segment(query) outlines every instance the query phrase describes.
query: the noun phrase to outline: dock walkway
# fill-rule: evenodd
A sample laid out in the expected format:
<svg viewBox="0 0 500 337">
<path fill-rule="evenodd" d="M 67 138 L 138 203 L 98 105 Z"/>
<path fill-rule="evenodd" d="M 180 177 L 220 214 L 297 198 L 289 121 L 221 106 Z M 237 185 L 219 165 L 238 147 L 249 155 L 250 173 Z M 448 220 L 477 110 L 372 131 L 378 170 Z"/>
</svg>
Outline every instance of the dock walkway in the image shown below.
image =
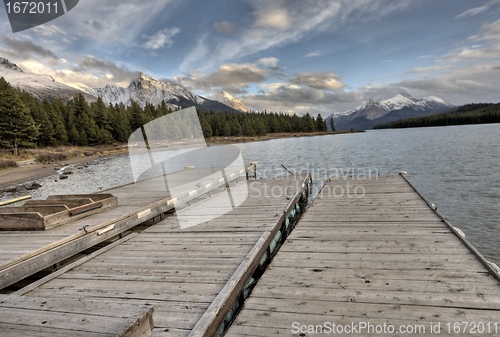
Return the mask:
<svg viewBox="0 0 500 337">
<path fill-rule="evenodd" d="M 310 176 L 279 179 L 265 179 L 239 182 L 248 185 L 249 195 L 242 205 L 224 215 L 196 226 L 181 229 L 177 217 L 172 215 L 139 233 L 126 236 L 105 251 L 68 267 L 17 292 L 13 296 L 72 300 L 70 299 L 104 300 L 121 305 L 150 306 L 154 308 L 153 318 L 154 328 L 151 336 L 212 336 L 218 331 L 223 331 L 229 324 L 237 310 L 270 260 L 307 205 L 308 191 L 311 183 Z M 217 209 L 205 209 L 204 212 L 217 212 Z M 110 308 L 110 317 L 117 314 Z M 271 188 L 276 193 L 270 198 Z"/>
<path fill-rule="evenodd" d="M 327 183 L 284 244 L 255 288 L 227 333 L 226 337 L 247 336 L 301 336 L 330 335 L 335 328 L 335 335 L 389 336 L 424 335 L 463 335 L 500 336 L 500 284 L 494 268 L 463 238 L 462 233 L 440 217 L 435 211 L 402 176 L 385 176 L 370 180 L 333 180 Z M 381 330 L 384 324 L 394 326 L 394 332 Z M 358 197 L 364 191 L 362 198 L 355 197 L 354 190 L 358 186 Z M 346 194 L 349 183 L 351 195 Z"/>
<path fill-rule="evenodd" d="M 168 178 L 183 184 L 198 179 L 207 179 L 207 184 L 200 187 L 193 186 L 178 196 L 172 196 L 166 191 L 159 191 L 149 187 L 164 186 L 166 180 L 163 176 L 139 182 L 140 188 L 133 183 L 120 186 L 101 192 L 113 194 L 118 200 L 118 206 L 104 211 L 57 227 L 42 231 L 0 231 L 0 290 L 23 279 L 87 249 L 107 240 L 153 218 L 161 216 L 166 212 L 174 209 L 173 197 L 180 202 L 182 197 L 187 202 L 198 199 L 212 193 L 217 193 L 228 184 L 244 180 L 247 172 L 255 169 L 255 165 L 250 165 L 243 171 L 227 177 L 227 181 L 210 181 L 211 169 L 197 169 L 182 171 L 170 174 Z"/>
</svg>

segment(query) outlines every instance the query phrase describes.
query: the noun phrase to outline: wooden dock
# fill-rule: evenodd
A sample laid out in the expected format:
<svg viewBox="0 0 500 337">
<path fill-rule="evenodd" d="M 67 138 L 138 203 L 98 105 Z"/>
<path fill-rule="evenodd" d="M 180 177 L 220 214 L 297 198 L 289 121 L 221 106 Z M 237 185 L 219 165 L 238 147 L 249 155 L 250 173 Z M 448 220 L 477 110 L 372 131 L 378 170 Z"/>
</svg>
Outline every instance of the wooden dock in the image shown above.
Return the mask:
<svg viewBox="0 0 500 337">
<path fill-rule="evenodd" d="M 331 335 L 332 323 L 336 324 L 336 335 L 353 335 L 352 326 L 358 326 L 358 336 L 405 336 L 412 330 L 414 335 L 463 335 L 500 336 L 500 277 L 494 265 L 486 261 L 467 241 L 460 230 L 455 228 L 437 212 L 434 206 L 423 199 L 404 176 L 388 176 L 362 180 L 333 180 L 327 183 L 320 194 L 306 212 L 250 295 L 226 336 L 298 336 Z M 378 330 L 383 324 L 393 325 L 395 332 Z M 363 197 L 357 198 L 353 191 L 358 185 L 358 197 L 364 191 Z M 406 334 L 402 333 L 401 328 L 406 328 Z M 349 184 L 350 195 L 346 192 Z"/>
<path fill-rule="evenodd" d="M 167 191 L 153 191 L 147 190 L 148 186 L 164 186 L 164 176 L 141 182 L 140 188 L 133 183 L 100 192 L 114 195 L 118 200 L 118 206 L 90 216 L 53 228 L 43 231 L 0 231 L 0 290 L 27 277 L 54 265 L 74 255 L 109 239 L 153 218 L 160 219 L 165 213 L 174 210 L 174 203 L 189 203 L 225 189 L 227 184 L 232 184 L 245 180 L 245 175 L 250 171 L 255 170 L 255 165 L 251 165 L 241 172 L 237 172 L 232 176 L 227 175 L 227 181 L 213 181 L 198 187 L 194 186 L 179 195 L 171 196 Z M 170 178 L 180 183 L 192 181 L 197 178 L 210 177 L 211 169 L 195 169 L 172 173 Z"/>
<path fill-rule="evenodd" d="M 23 288 L 11 295 L 13 302 L 18 298 L 44 298 L 66 300 L 107 301 L 116 306 L 123 305 L 154 308 L 153 318 L 154 328 L 152 336 L 210 336 L 225 330 L 262 273 L 306 208 L 311 180 L 309 175 L 304 177 L 291 177 L 280 179 L 241 181 L 248 186 L 249 196 L 243 204 L 224 215 L 191 228 L 181 229 L 175 213 L 141 232 L 126 236 L 110 245 Z M 130 205 L 134 213 L 143 212 L 144 207 L 137 209 L 137 202 L 124 196 L 134 193 L 132 185 L 105 192 L 116 195 L 120 206 Z M 207 199 L 193 200 L 191 207 L 201 206 L 214 195 Z M 150 204 L 154 199 L 154 193 L 151 198 L 141 197 L 142 204 Z M 117 316 L 116 310 L 110 307 L 108 316 Z M 201 207 L 205 213 L 218 211 Z M 271 190 L 275 192 L 271 198 Z"/>
</svg>

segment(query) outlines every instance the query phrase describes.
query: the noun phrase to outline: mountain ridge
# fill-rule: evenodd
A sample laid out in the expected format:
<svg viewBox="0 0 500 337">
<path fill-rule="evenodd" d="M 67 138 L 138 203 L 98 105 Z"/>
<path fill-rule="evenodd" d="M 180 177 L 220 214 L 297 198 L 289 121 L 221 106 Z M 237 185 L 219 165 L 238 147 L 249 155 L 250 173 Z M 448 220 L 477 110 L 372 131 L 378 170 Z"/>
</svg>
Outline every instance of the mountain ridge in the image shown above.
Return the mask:
<svg viewBox="0 0 500 337">
<path fill-rule="evenodd" d="M 333 114 L 327 117 L 327 120 L 333 116 L 336 130 L 340 130 L 361 130 L 370 129 L 379 124 L 390 122 L 398 119 L 416 117 L 453 107 L 453 105 L 435 96 L 428 96 L 421 99 L 415 99 L 409 94 L 399 94 L 389 99 L 378 101 L 370 100 L 355 108 L 349 110 L 341 114 Z"/>
<path fill-rule="evenodd" d="M 53 100 L 59 98 L 63 100 L 68 100 L 73 98 L 77 94 L 81 94 L 85 96 L 88 101 L 95 101 L 97 98 L 85 92 L 55 81 L 52 76 L 24 72 L 23 70 L 14 63 L 10 62 L 8 59 L 0 57 L 0 77 L 2 77 L 13 86 L 25 91 L 39 99 L 48 98 L 46 99 Z"/>
<path fill-rule="evenodd" d="M 183 106 L 195 106 L 205 110 L 241 112 L 239 110 L 221 102 L 203 97 L 192 92 L 182 86 L 160 81 L 143 73 L 141 73 L 139 78 L 131 82 L 127 88 L 120 87 L 109 85 L 105 87 L 90 90 L 89 93 L 102 99 L 105 104 L 122 104 L 129 106 L 133 100 L 143 108 L 148 104 L 158 105 L 165 101 L 168 106 L 175 108 Z"/>
</svg>

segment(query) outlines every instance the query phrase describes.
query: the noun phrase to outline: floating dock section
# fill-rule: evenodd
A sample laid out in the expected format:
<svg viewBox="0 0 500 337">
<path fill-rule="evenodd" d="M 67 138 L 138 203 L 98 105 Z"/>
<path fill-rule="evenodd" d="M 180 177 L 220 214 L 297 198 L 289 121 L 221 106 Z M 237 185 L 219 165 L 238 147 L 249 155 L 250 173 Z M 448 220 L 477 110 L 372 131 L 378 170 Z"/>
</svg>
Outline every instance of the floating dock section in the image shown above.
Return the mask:
<svg viewBox="0 0 500 337">
<path fill-rule="evenodd" d="M 226 214 L 183 230 L 176 214 L 166 214 L 154 224 L 142 231 L 125 236 L 85 257 L 64 267 L 8 296 L 10 302 L 45 299 L 66 301 L 67 305 L 57 309 L 62 315 L 61 321 L 53 321 L 54 317 L 44 320 L 46 325 L 70 336 L 70 332 L 57 330 L 74 309 L 70 301 L 90 301 L 89 307 L 101 303 L 111 303 L 106 313 L 107 305 L 100 311 L 104 316 L 119 317 L 122 307 L 131 306 L 137 308 L 121 321 L 112 321 L 122 327 L 134 317 L 144 321 L 150 307 L 154 309 L 151 320 L 154 327 L 150 336 L 209 336 L 220 335 L 227 329 L 267 266 L 295 225 L 306 208 L 312 183 L 310 175 L 299 177 L 295 176 L 279 179 L 246 180 L 243 173 L 243 179 L 232 181 L 230 186 L 245 184 L 248 188 L 248 196 L 242 204 Z M 137 212 L 144 212 L 144 208 L 138 207 L 139 203 L 150 204 L 155 196 L 139 195 L 132 185 L 104 192 L 118 196 L 118 208 L 130 205 L 135 207 L 133 220 L 137 222 Z M 191 217 L 203 217 L 208 214 L 219 214 L 217 207 L 203 208 L 204 204 L 219 196 L 215 190 L 204 198 L 192 199 L 188 208 L 202 209 Z M 0 315 L 0 330 L 6 327 L 13 329 L 11 321 L 6 321 Z M 19 335 L 38 336 L 24 331 L 24 324 L 20 323 Z M 81 331 L 76 323 L 67 328 Z M 86 218 L 100 217 L 110 210 Z M 123 198 L 128 194 L 133 194 L 136 198 Z M 45 310 L 32 308 L 36 314 Z M 34 324 L 39 328 L 41 323 L 37 320 Z M 221 192 L 226 190 L 225 183 Z"/>
<path fill-rule="evenodd" d="M 365 180 L 333 180 L 327 183 L 284 244 L 255 288 L 226 335 L 227 337 L 246 336 L 291 336 L 340 335 L 385 336 L 422 335 L 469 335 L 500 336 L 500 289 L 499 276 L 495 265 L 487 261 L 468 242 L 461 231 L 454 227 L 401 176 L 386 176 Z"/>
</svg>

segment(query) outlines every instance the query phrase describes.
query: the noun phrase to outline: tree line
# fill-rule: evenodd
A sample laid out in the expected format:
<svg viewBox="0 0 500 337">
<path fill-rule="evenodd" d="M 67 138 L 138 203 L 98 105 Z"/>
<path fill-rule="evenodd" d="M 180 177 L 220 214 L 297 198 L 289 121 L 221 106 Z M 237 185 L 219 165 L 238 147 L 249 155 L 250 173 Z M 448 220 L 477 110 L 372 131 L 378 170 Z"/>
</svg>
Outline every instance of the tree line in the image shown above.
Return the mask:
<svg viewBox="0 0 500 337">
<path fill-rule="evenodd" d="M 126 142 L 133 132 L 148 122 L 174 112 L 164 101 L 159 105 L 146 104 L 145 108 L 141 108 L 137 102 L 132 102 L 129 107 L 122 104 L 106 105 L 99 97 L 96 102 L 88 103 L 83 95 L 78 94 L 66 102 L 56 99 L 51 102 L 46 99 L 40 100 L 11 86 L 2 76 L 0 82 L 0 147 L 12 149 L 17 157 L 19 146 L 24 148 L 55 146 L 63 144 L 70 144 L 82 146 L 111 144 L 117 142 Z M 198 115 L 205 138 L 221 136 L 262 136 L 269 133 L 306 132 L 327 131 L 326 121 L 319 115 L 315 118 L 308 113 L 303 116 L 264 112 L 246 113 L 204 111 L 197 108 Z"/>
<path fill-rule="evenodd" d="M 484 103 L 479 103 L 477 104 L 469 104 L 451 109 L 443 113 L 419 117 L 403 119 L 375 126 L 375 129 L 398 128 L 429 127 L 434 126 L 466 125 L 471 124 L 500 123 L 500 103 L 496 104 Z"/>
</svg>

